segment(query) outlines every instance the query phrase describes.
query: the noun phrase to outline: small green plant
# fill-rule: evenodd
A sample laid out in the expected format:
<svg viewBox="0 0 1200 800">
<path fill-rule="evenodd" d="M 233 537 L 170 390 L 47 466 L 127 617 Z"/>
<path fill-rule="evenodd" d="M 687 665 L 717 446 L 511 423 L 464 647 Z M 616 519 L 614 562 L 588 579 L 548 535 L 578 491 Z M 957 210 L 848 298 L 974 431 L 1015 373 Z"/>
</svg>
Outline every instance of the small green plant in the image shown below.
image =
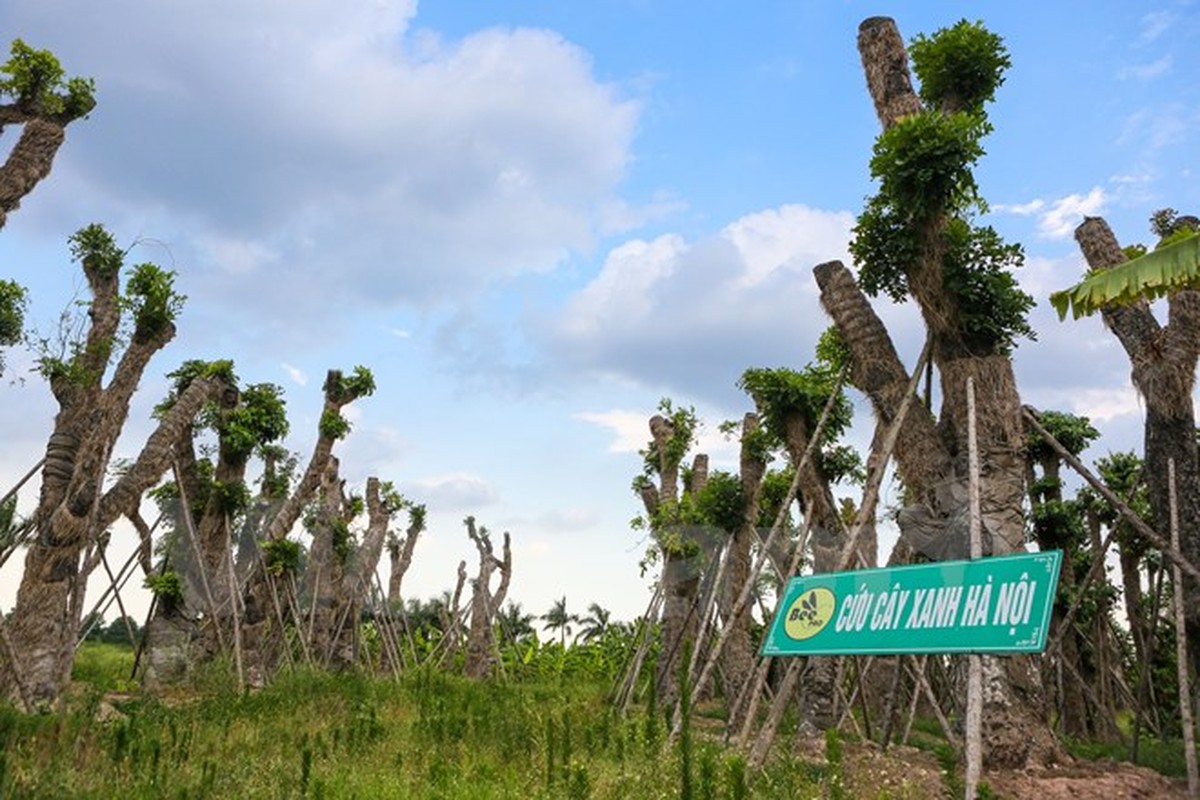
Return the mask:
<svg viewBox="0 0 1200 800">
<path fill-rule="evenodd" d="M 180 576 L 174 570 L 166 570 L 162 572 L 147 576 L 144 581 L 145 587 L 151 591 L 161 604 L 168 608 L 174 608 L 181 604 L 184 599 L 183 585 Z"/>
<path fill-rule="evenodd" d="M 934 755 L 939 763 L 944 784 L 949 797 L 962 797 L 965 792 L 965 786 L 962 778 L 959 774 L 959 751 L 947 742 L 936 746 L 933 750 Z"/>
<path fill-rule="evenodd" d="M 279 540 L 266 540 L 259 543 L 267 571 L 275 577 L 281 577 L 287 574 L 296 572 L 301 561 L 302 548 L 299 542 L 287 539 Z"/>
<path fill-rule="evenodd" d="M 841 738 L 836 728 L 830 728 L 825 731 L 826 779 L 830 800 L 850 800 L 847 792 L 844 769 L 844 756 Z"/>
</svg>

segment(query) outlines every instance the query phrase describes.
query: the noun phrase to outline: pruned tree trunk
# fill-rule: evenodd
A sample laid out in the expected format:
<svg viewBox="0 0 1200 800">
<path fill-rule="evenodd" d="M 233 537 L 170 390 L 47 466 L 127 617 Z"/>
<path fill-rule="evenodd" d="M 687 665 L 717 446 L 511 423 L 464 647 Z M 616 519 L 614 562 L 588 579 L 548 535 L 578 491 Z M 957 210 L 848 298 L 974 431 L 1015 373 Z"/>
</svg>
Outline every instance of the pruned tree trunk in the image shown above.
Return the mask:
<svg viewBox="0 0 1200 800">
<path fill-rule="evenodd" d="M 196 381 L 162 417 L 129 470 L 106 492 L 103 485 L 113 444 L 120 435 L 133 393 L 149 360 L 175 333 L 171 324 L 153 337 L 134 338 L 119 362 L 107 387 L 100 386 L 104 363 L 98 343 L 113 335 L 119 322 L 116 281 L 93 275 L 90 279 L 95 295 L 88 345 L 79 358 L 92 377 L 87 383 L 58 378 L 50 382 L 61 407 L 47 449 L 40 500 L 34 516 L 38 532 L 29 550 L 11 623 L 11 637 L 20 654 L 33 698 L 43 701 L 57 699 L 68 675 L 79 621 L 74 610 L 81 608 L 86 585 L 80 578 L 82 554 L 110 525 L 160 478 L 170 462 L 171 445 L 191 423 L 202 406 L 226 388 L 214 379 Z M 0 675 L 0 695 L 11 696 L 14 689 L 9 674 Z"/>
<path fill-rule="evenodd" d="M 314 497 L 329 466 L 334 445 L 341 435 L 326 421 L 338 419 L 343 408 L 365 394 L 370 390 L 348 390 L 340 370 L 328 370 L 323 387 L 324 401 L 315 443 L 304 472 L 291 494 L 278 506 L 278 510 L 265 524 L 260 538 L 265 541 L 281 541 L 287 537 L 305 509 Z M 241 623 L 247 668 L 257 675 L 266 676 L 273 672 L 283 646 L 283 631 L 272 627 L 273 615 L 271 585 L 260 558 L 252 566 L 242 586 L 243 608 Z"/>
<path fill-rule="evenodd" d="M 1166 479 L 1168 463 L 1174 459 L 1179 490 L 1179 514 L 1182 554 L 1194 564 L 1200 562 L 1200 469 L 1192 393 L 1200 347 L 1200 291 L 1182 290 L 1168 297 L 1168 324 L 1161 326 L 1146 301 L 1108 306 L 1101 311 L 1106 326 L 1114 333 L 1129 357 L 1132 369 L 1132 381 L 1145 403 L 1144 449 L 1145 471 L 1155 529 L 1166 530 L 1170 516 L 1169 487 Z M 1075 230 L 1075 237 L 1091 270 L 1109 269 L 1128 260 L 1110 228 L 1102 218 L 1089 217 Z M 1200 581 L 1187 574 L 1183 583 L 1189 656 L 1194 671 L 1200 670 Z"/>
<path fill-rule="evenodd" d="M 401 594 L 402 580 L 411 564 L 416 543 L 424 527 L 423 515 L 420 519 L 414 517 L 410 523 L 403 540 L 388 542 L 390 569 L 387 593 L 387 602 L 389 609 L 399 609 L 403 601 Z"/>
<path fill-rule="evenodd" d="M 737 609 L 737 600 L 751 574 L 751 548 L 757 537 L 760 497 L 767 464 L 750 444 L 760 425 L 757 414 L 748 413 L 743 417 L 739 470 L 744 506 L 741 523 L 733 535 L 729 546 L 724 584 L 720 597 L 720 607 L 725 626 L 729 629 L 721 654 L 721 673 L 727 705 L 731 706 L 753 676 L 755 653 L 750 631 L 752 619 L 750 603 L 744 603 Z"/>
<path fill-rule="evenodd" d="M 485 678 L 490 676 L 495 667 L 495 656 L 496 646 L 493 620 L 506 595 L 511 575 L 511 545 L 509 533 L 504 533 L 503 556 L 498 559 L 494 554 L 493 546 L 487 529 L 481 526 L 476 529 L 475 518 L 468 516 L 465 521 L 469 537 L 476 546 L 480 558 L 479 571 L 472 584 L 471 616 L 466 649 L 465 674 L 473 678 Z M 491 592 L 490 585 L 492 576 L 497 569 L 500 573 L 500 582 L 495 593 Z"/>
</svg>

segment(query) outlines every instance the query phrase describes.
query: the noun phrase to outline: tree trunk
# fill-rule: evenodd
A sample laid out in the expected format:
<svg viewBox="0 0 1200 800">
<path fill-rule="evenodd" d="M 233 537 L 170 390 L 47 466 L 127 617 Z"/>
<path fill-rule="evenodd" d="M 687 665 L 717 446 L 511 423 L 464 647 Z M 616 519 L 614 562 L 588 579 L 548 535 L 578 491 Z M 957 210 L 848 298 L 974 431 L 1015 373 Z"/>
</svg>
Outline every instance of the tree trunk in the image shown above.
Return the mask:
<svg viewBox="0 0 1200 800">
<path fill-rule="evenodd" d="M 1148 490 L 1155 530 L 1165 531 L 1170 517 L 1168 462 L 1174 460 L 1179 501 L 1178 510 L 1180 530 L 1184 532 L 1180 550 L 1192 563 L 1200 563 L 1200 455 L 1197 448 L 1192 392 L 1200 346 L 1200 292 L 1185 289 L 1172 295 L 1168 302 L 1168 325 L 1160 325 L 1147 302 L 1110 306 L 1101 311 L 1106 325 L 1117 337 L 1131 361 L 1133 382 L 1145 403 L 1144 454 Z M 1127 260 L 1113 232 L 1102 218 L 1086 218 L 1074 234 L 1090 269 L 1109 269 Z M 1194 670 L 1200 670 L 1200 582 L 1188 575 L 1183 582 L 1189 655 Z"/>
<path fill-rule="evenodd" d="M 756 414 L 746 414 L 743 420 L 739 471 L 744 507 L 741 523 L 733 534 L 727 556 L 728 562 L 720 599 L 720 608 L 725 624 L 729 629 L 721 654 L 721 672 L 725 697 L 731 706 L 752 678 L 755 655 L 750 633 L 752 619 L 750 603 L 745 603 L 737 616 L 733 615 L 734 607 L 751 570 L 751 546 L 756 537 L 756 528 L 759 522 L 759 503 L 763 478 L 766 471 L 766 463 L 755 454 L 749 442 L 760 425 Z M 696 491 L 702 488 L 694 485 Z"/>
<path fill-rule="evenodd" d="M 482 527 L 476 529 L 474 517 L 467 517 L 465 522 L 469 537 L 475 544 L 480 556 L 479 571 L 472 587 L 471 616 L 467 642 L 465 672 L 469 678 L 488 678 L 495 667 L 496 642 L 493 621 L 506 594 L 511 574 L 511 551 L 509 534 L 505 534 L 502 559 L 496 559 L 488 531 Z M 501 573 L 501 581 L 494 596 L 491 592 L 490 585 L 492 575 L 498 568 Z"/>
<path fill-rule="evenodd" d="M 121 515 L 121 509 L 130 507 L 131 498 L 140 497 L 165 472 L 170 451 L 169 446 L 194 419 L 202 405 L 224 388 L 215 380 L 195 381 L 161 420 L 130 469 L 103 495 L 100 487 L 108 464 L 108 450 L 120 433 L 132 391 L 123 389 L 114 396 L 106 393 L 90 400 L 100 412 L 83 418 L 71 406 L 63 409 L 56 420 L 56 429 L 48 445 L 41 500 L 35 515 L 39 530 L 28 552 L 11 624 L 11 633 L 34 699 L 45 701 L 56 699 L 64 686 L 64 665 L 70 662 L 78 625 L 71 608 L 79 607 L 85 587 L 80 579 L 80 559 L 85 549 Z M 0 675 L 0 695 L 11 696 L 15 688 L 9 674 Z M 119 367 L 112 386 L 136 383 L 135 377 L 122 373 Z M 114 408 L 110 417 L 103 412 L 114 403 L 123 403 L 123 411 Z M 133 362 L 139 375 L 149 356 Z M 95 453 L 98 439 L 103 449 L 100 454 L 88 456 L 89 450 Z"/>
</svg>

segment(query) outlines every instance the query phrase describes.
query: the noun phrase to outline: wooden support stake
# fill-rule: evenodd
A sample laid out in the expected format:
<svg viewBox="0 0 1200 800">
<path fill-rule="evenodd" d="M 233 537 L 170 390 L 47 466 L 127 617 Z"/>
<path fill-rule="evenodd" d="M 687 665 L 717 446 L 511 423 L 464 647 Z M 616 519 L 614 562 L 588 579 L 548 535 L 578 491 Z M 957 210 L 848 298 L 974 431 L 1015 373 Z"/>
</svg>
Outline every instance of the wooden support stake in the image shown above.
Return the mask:
<svg viewBox="0 0 1200 800">
<path fill-rule="evenodd" d="M 966 762 L 964 785 L 966 800 L 976 800 L 982 768 L 982 658 L 978 653 L 968 654 L 968 673 L 965 756 Z M 973 377 L 968 377 L 966 385 L 968 420 L 968 460 L 970 557 L 972 561 L 982 557 L 981 504 L 980 499 L 980 470 L 976 426 L 975 390 Z"/>
<path fill-rule="evenodd" d="M 837 571 L 846 570 L 854 555 L 859 535 L 874 515 L 884 474 L 921 377 L 923 367 L 931 355 L 932 340 L 928 338 L 911 376 L 903 398 L 895 416 L 888 428 L 878 454 L 872 452 L 872 458 L 878 455 L 873 469 L 869 474 L 862 501 L 854 525 L 840 554 Z M 793 658 L 785 676 L 785 685 L 790 691 L 777 694 L 768 715 L 768 719 L 750 755 L 750 765 L 754 768 L 761 766 L 774 738 L 792 689 L 798 676 L 798 661 Z"/>
<path fill-rule="evenodd" d="M 1031 425 L 1069 466 L 1073 469 L 1107 501 L 1112 505 L 1119 515 L 1132 525 L 1138 533 L 1147 539 L 1184 572 L 1196 580 L 1200 580 L 1200 570 L 1164 537 L 1159 534 L 1136 514 L 1101 481 L 1092 473 L 1042 426 L 1035 410 L 1026 405 L 1023 409 L 1024 416 Z"/>
<path fill-rule="evenodd" d="M 1198 771 L 1191 692 L 1189 685 L 1189 675 L 1187 649 L 1187 637 L 1183 596 L 1184 592 L 1183 579 L 1179 565 L 1175 564 L 1173 568 L 1173 604 L 1176 633 L 1176 656 L 1178 675 L 1178 690 L 1188 783 L 1188 796 L 1194 800 L 1200 797 L 1200 771 Z M 1174 459 L 1168 459 L 1168 470 L 1171 540 L 1173 548 L 1179 549 L 1180 544 L 1176 479 L 1176 467 Z"/>
</svg>

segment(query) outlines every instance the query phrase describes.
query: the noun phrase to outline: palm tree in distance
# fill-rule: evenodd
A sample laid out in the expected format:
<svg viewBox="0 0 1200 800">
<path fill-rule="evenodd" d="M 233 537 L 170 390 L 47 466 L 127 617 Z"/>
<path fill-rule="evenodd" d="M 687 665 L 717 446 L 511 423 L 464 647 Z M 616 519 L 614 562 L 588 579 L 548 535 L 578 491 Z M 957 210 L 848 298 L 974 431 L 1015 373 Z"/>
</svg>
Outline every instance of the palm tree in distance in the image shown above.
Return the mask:
<svg viewBox="0 0 1200 800">
<path fill-rule="evenodd" d="M 539 617 L 544 623 L 548 631 L 558 631 L 560 636 L 560 642 L 565 649 L 565 638 L 572 633 L 571 624 L 580 622 L 580 618 L 576 615 L 568 613 L 565 594 L 560 600 L 555 601 L 550 610 Z"/>
<path fill-rule="evenodd" d="M 503 643 L 514 644 L 525 640 L 534 633 L 533 621 L 536 617 L 532 614 L 524 612 L 521 603 L 510 601 L 497 616 L 496 620 L 499 627 L 500 638 Z"/>
<path fill-rule="evenodd" d="M 611 612 L 593 601 L 588 608 L 588 614 L 579 621 L 582 626 L 577 638 L 584 642 L 590 642 L 601 638 L 609 629 L 611 622 Z"/>
</svg>

